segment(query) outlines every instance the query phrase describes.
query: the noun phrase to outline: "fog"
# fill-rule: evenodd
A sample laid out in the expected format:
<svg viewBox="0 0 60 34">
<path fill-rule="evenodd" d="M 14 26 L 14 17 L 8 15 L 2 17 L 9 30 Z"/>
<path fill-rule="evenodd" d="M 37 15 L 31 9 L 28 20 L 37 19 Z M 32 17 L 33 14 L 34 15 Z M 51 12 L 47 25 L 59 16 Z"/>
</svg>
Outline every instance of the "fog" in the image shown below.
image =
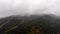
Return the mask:
<svg viewBox="0 0 60 34">
<path fill-rule="evenodd" d="M 52 14 L 60 16 L 59 13 L 60 15 L 60 0 L 0 0 L 0 17 L 5 17 L 13 15 L 26 15 L 39 14 Z"/>
</svg>

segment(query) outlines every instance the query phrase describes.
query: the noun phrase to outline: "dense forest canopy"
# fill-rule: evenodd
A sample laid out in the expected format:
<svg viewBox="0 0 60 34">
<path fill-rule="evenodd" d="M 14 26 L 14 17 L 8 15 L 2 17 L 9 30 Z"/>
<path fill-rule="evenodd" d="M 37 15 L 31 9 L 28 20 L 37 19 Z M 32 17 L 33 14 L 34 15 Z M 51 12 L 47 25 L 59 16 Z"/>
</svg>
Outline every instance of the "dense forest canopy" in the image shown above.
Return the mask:
<svg viewBox="0 0 60 34">
<path fill-rule="evenodd" d="M 39 16 L 41 15 L 37 15 L 25 16 L 11 16 L 3 18 L 0 19 L 0 34 L 60 34 L 60 18 L 56 18 L 58 17 L 54 15 L 49 14 L 51 15 L 43 15 Z"/>
</svg>

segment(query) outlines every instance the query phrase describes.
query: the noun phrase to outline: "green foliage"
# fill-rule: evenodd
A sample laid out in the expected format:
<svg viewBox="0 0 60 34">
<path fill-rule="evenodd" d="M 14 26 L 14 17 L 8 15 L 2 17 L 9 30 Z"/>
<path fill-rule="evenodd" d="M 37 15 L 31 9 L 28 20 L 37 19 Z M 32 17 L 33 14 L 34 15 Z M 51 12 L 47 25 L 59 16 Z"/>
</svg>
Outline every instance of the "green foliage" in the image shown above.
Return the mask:
<svg viewBox="0 0 60 34">
<path fill-rule="evenodd" d="M 51 18 L 53 17 L 46 15 L 48 16 L 44 15 L 46 16 L 38 16 L 34 15 L 32 16 L 25 16 L 21 17 L 17 16 L 4 18 L 3 20 L 0 20 L 0 34 L 50 34 L 51 32 L 57 32 L 53 29 L 57 27 L 57 25 L 56 27 L 57 22 L 55 18 Z M 54 27 L 49 27 L 52 26 Z M 46 17 L 47 17 L 47 18 L 46 19 Z M 54 23 L 54 21 L 55 21 L 55 22 Z M 52 33 L 52 34 L 53 34 L 54 33 Z"/>
</svg>

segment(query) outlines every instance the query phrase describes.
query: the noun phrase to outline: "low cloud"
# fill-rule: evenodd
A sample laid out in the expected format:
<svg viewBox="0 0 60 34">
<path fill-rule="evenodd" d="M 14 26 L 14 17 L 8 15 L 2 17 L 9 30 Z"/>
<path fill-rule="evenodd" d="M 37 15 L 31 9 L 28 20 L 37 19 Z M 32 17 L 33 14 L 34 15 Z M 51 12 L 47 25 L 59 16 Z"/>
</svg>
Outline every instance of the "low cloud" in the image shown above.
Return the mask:
<svg viewBox="0 0 60 34">
<path fill-rule="evenodd" d="M 0 17 L 4 17 L 14 15 L 24 15 L 29 14 L 27 15 L 38 14 L 45 14 L 43 13 L 48 14 L 52 14 L 60 16 L 59 13 L 60 15 L 60 0 L 0 0 Z"/>
</svg>

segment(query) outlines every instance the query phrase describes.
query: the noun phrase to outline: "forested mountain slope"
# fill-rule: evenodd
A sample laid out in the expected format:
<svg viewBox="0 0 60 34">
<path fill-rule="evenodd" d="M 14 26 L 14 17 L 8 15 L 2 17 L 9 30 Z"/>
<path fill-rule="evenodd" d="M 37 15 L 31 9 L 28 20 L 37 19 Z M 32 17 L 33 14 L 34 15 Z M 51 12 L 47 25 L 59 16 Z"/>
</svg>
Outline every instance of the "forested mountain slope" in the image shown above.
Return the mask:
<svg viewBox="0 0 60 34">
<path fill-rule="evenodd" d="M 38 15 L 33 15 L 29 16 L 11 16 L 3 18 L 0 19 L 0 34 L 60 34 L 60 18 L 55 17 L 55 15 L 40 15 L 42 16 Z"/>
</svg>

